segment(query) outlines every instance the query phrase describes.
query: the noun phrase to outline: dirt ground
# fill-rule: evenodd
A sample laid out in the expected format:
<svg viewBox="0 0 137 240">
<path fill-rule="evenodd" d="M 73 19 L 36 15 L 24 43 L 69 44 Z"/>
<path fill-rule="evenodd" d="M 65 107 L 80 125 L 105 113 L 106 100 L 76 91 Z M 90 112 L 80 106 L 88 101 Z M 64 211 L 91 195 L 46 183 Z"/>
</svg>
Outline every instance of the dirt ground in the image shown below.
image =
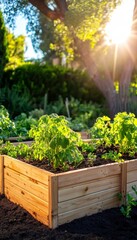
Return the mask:
<svg viewBox="0 0 137 240">
<path fill-rule="evenodd" d="M 134 208 L 132 215 L 132 217 L 128 219 L 124 217 L 121 213 L 119 208 L 104 211 L 104 212 L 100 213 L 87 217 L 72 221 L 71 223 L 65 224 L 54 230 L 51 230 L 47 227 L 35 220 L 32 216 L 19 206 L 12 203 L 4 197 L 0 195 L 0 239 L 3 240 L 120 240 L 137 240 L 137 208 Z"/>
</svg>

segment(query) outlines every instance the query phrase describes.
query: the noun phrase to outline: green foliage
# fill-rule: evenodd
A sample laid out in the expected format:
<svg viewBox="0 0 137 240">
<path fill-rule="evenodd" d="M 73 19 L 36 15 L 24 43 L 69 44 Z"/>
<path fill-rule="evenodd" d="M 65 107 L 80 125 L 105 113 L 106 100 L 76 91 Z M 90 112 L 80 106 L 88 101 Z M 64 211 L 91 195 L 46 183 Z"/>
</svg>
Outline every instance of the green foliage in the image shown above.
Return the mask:
<svg viewBox="0 0 137 240">
<path fill-rule="evenodd" d="M 102 154 L 101 158 L 104 159 L 108 160 L 108 159 L 116 162 L 120 162 L 119 163 L 124 161 L 125 160 L 121 159 L 122 155 L 121 153 L 118 153 L 115 151 L 110 150 L 109 152 Z"/>
<path fill-rule="evenodd" d="M 44 107 L 44 97 L 46 92 L 48 96 L 48 105 L 46 109 L 45 113 L 51 113 L 57 111 L 58 115 L 60 110 L 61 104 L 61 100 L 59 97 L 61 95 L 64 102 L 67 97 L 70 101 L 71 96 L 82 101 L 91 101 L 99 103 L 103 102 L 104 99 L 99 90 L 95 86 L 92 81 L 84 71 L 70 69 L 57 66 L 53 66 L 41 65 L 37 63 L 33 64 L 27 63 L 13 70 L 10 69 L 4 72 L 3 80 L 1 84 L 0 95 L 0 104 L 3 104 L 9 111 L 13 118 L 18 115 L 22 112 L 28 113 L 32 110 L 41 108 L 42 110 Z M 52 109 L 52 106 L 55 101 L 58 109 L 54 108 Z M 94 110 L 91 115 L 94 115 Z M 39 82 L 39 87 L 37 86 Z M 64 115 L 66 112 L 63 112 Z M 84 117 L 87 118 L 87 116 Z"/>
<path fill-rule="evenodd" d="M 33 104 L 32 103 L 30 94 L 27 88 L 24 85 L 24 89 L 23 87 L 21 87 L 20 83 L 14 84 L 11 88 L 7 86 L 9 85 L 8 82 L 6 86 L 0 89 L 0 104 L 4 105 L 8 110 L 11 117 L 13 118 L 17 116 L 23 112 L 28 113 L 33 108 Z"/>
<path fill-rule="evenodd" d="M 29 112 L 29 116 L 33 118 L 38 120 L 43 114 L 44 116 L 44 110 L 42 109 L 37 109 L 37 108 Z"/>
<path fill-rule="evenodd" d="M 7 48 L 6 33 L 6 28 L 4 22 L 3 16 L 1 10 L 0 13 L 0 83 L 1 83 L 3 75 L 4 68 L 6 64 L 7 60 Z"/>
<path fill-rule="evenodd" d="M 107 147 L 114 146 L 118 146 L 118 149 L 120 153 L 128 153 L 130 157 L 131 156 L 135 156 L 134 155 L 137 151 L 137 118 L 135 118 L 135 115 L 131 113 L 128 114 L 125 112 L 121 113 L 119 113 L 114 117 L 113 122 L 107 117 L 106 116 L 98 118 L 96 122 L 90 131 L 92 138 L 98 138 L 101 145 L 102 144 L 103 144 Z"/>
<path fill-rule="evenodd" d="M 70 128 L 71 128 L 76 131 L 80 131 L 88 129 L 92 126 L 98 116 L 102 116 L 105 111 L 104 108 L 100 105 L 96 103 L 96 104 L 92 102 L 91 101 L 87 103 L 85 102 L 80 102 L 79 100 L 75 99 L 72 96 L 70 99 L 66 98 L 65 102 L 61 96 L 59 96 L 59 98 L 57 101 L 49 103 L 46 100 L 46 103 L 44 109 L 36 109 L 30 112 L 29 115 L 37 119 L 39 119 L 40 116 L 44 115 L 44 113 L 50 115 L 50 114 L 55 113 L 59 115 L 63 115 L 67 117 L 68 119 Z"/>
<path fill-rule="evenodd" d="M 108 116 L 104 116 L 102 117 L 97 118 L 95 123 L 91 129 L 90 128 L 90 133 L 93 139 L 99 139 L 100 143 L 100 144 L 104 144 L 104 140 L 106 145 L 111 145 L 109 144 L 110 142 L 110 132 L 111 120 Z"/>
<path fill-rule="evenodd" d="M 35 159 L 43 160 L 46 157 L 53 166 L 56 169 L 60 167 L 65 168 L 63 169 L 67 168 L 67 164 L 73 164 L 76 166 L 81 160 L 82 162 L 83 157 L 81 153 L 78 148 L 81 144 L 80 136 L 69 128 L 67 120 L 62 116 L 58 116 L 54 114 L 49 116 L 45 115 L 40 118 L 38 122 L 38 126 L 33 126 L 30 131 L 30 137 L 34 138 L 33 151 L 33 155 Z"/>
<path fill-rule="evenodd" d="M 7 110 L 4 106 L 0 106 L 0 140 L 2 139 L 4 140 L 8 138 L 9 137 L 14 136 L 15 132 L 15 125 L 13 121 L 12 122 L 9 116 L 9 114 Z"/>
<path fill-rule="evenodd" d="M 5 70 L 11 69 L 15 69 L 18 66 L 22 65 L 22 64 L 24 61 L 24 56 L 25 40 L 25 36 L 19 35 L 21 36 L 15 37 L 12 33 L 11 34 L 8 30 L 6 35 L 7 43 L 8 59 L 8 61 L 5 67 Z"/>
<path fill-rule="evenodd" d="M 24 159 L 24 156 L 26 160 L 30 157 L 31 153 L 31 148 L 26 144 L 20 143 L 17 145 L 16 146 L 12 143 L 8 141 L 6 141 L 5 145 L 0 147 L 0 154 L 3 154 L 8 155 L 15 158 L 23 157 Z"/>
<path fill-rule="evenodd" d="M 81 102 L 78 100 L 73 98 L 72 97 L 68 103 L 68 105 L 70 113 L 70 126 L 73 130 L 78 131 L 86 130 L 90 128 L 94 123 L 97 117 L 102 116 L 105 112 L 105 111 L 102 106 L 96 103 L 91 102 L 91 101 L 87 103 L 85 102 Z"/>
<path fill-rule="evenodd" d="M 32 125 L 37 125 L 37 121 L 34 118 L 30 117 L 26 117 L 28 116 L 24 113 L 23 112 L 20 116 L 16 117 L 14 121 L 10 119 L 9 113 L 5 107 L 1 105 L 0 108 L 0 139 L 5 140 L 6 140 L 10 137 L 24 137 L 28 138 L 29 137 L 28 134 L 30 129 Z"/>
<path fill-rule="evenodd" d="M 34 124 L 36 127 L 37 123 L 37 120 L 31 117 L 26 117 L 28 116 L 24 113 L 22 113 L 22 114 L 16 117 L 14 121 L 15 123 L 16 135 L 21 137 L 25 136 L 26 138 L 29 137 L 29 131 Z"/>
<path fill-rule="evenodd" d="M 19 83 L 22 89 L 25 87 L 31 92 L 31 98 L 35 100 L 32 101 L 40 103 L 42 97 L 44 97 L 45 93 L 48 93 L 48 98 L 49 102 L 57 100 L 59 95 L 60 95 L 64 98 L 72 96 L 75 98 L 85 100 L 93 100 L 97 102 L 101 102 L 103 98 L 101 94 L 94 84 L 85 71 L 75 70 L 59 66 L 55 66 L 41 65 L 37 63 L 33 64 L 25 64 L 19 67 L 12 71 L 6 71 L 4 76 L 4 80 L 2 84 L 3 88 L 7 83 L 10 89 L 12 85 Z M 37 87 L 38 82 L 40 87 Z"/>
<path fill-rule="evenodd" d="M 126 203 L 121 206 L 120 210 L 123 215 L 127 218 L 130 218 L 132 213 L 132 210 L 134 206 L 137 206 L 137 202 L 135 198 L 129 193 L 127 193 L 126 196 Z M 135 195 L 137 196 L 137 188 L 136 186 L 132 186 L 132 189 Z M 122 194 L 119 194 L 119 199 L 123 201 L 122 196 Z"/>
</svg>

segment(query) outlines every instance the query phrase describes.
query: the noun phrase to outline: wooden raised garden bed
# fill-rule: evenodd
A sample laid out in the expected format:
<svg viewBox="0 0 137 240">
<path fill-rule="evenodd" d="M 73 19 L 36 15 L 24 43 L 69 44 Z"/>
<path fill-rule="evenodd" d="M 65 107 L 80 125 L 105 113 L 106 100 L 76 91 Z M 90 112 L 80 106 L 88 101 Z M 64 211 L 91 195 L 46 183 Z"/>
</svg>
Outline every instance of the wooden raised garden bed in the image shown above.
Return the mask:
<svg viewBox="0 0 137 240">
<path fill-rule="evenodd" d="M 19 204 L 31 214 L 39 221 L 51 228 L 55 228 L 60 225 L 70 221 L 74 219 L 93 214 L 101 211 L 107 209 L 119 206 L 120 202 L 118 199 L 117 194 L 121 192 L 124 200 L 127 191 L 131 190 L 131 186 L 137 184 L 137 160 L 131 160 L 120 164 L 114 163 L 101 166 L 88 168 L 79 170 L 74 170 L 69 172 L 56 174 L 51 173 L 15 159 L 5 155 L 0 157 L 0 193 L 4 195 L 13 202 Z"/>
</svg>

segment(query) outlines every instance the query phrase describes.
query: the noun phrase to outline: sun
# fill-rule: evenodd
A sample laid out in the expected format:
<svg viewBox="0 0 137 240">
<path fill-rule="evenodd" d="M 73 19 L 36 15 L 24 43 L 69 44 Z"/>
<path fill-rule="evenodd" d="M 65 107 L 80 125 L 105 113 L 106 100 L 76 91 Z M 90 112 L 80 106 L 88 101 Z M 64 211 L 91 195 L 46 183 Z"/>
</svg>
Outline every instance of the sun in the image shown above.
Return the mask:
<svg viewBox="0 0 137 240">
<path fill-rule="evenodd" d="M 134 0 L 123 0 L 121 4 L 116 8 L 112 14 L 110 21 L 107 24 L 105 30 L 105 39 L 107 44 L 110 45 L 112 44 L 119 45 L 126 43 L 131 33 L 131 29 L 133 13 L 134 4 Z"/>
</svg>

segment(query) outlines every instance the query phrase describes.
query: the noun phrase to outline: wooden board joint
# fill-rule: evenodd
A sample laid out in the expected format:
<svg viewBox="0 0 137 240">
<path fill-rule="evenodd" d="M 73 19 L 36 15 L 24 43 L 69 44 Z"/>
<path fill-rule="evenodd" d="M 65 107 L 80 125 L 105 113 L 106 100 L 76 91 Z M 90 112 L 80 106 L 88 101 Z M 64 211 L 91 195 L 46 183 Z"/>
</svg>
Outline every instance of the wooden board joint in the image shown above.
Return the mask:
<svg viewBox="0 0 137 240">
<path fill-rule="evenodd" d="M 49 176 L 49 227 L 53 229 L 57 227 L 58 225 L 58 178 L 55 174 L 54 176 Z"/>
</svg>

